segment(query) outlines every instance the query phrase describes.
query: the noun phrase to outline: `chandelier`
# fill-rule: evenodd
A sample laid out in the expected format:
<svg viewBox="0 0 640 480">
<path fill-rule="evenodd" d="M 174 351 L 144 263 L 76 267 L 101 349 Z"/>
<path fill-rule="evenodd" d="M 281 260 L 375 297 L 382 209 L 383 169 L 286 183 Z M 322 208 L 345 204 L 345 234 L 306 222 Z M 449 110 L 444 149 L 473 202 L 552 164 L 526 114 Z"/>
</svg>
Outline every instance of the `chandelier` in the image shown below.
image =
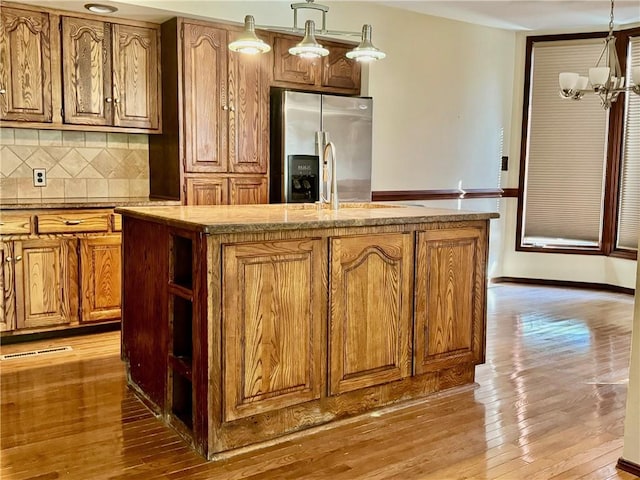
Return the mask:
<svg viewBox="0 0 640 480">
<path fill-rule="evenodd" d="M 316 39 L 315 34 L 333 36 L 359 36 L 361 40 L 358 46 L 346 53 L 346 57 L 361 62 L 368 62 L 382 59 L 387 55 L 372 44 L 371 39 L 372 26 L 364 24 L 361 32 L 355 32 L 328 30 L 326 26 L 326 15 L 330 7 L 316 3 L 312 0 L 307 0 L 303 3 L 292 3 L 291 8 L 293 12 L 293 28 L 266 26 L 259 27 L 264 29 L 296 33 L 304 33 L 303 39 L 297 44 L 289 49 L 289 53 L 304 58 L 319 58 L 329 54 L 329 50 L 320 44 Z M 244 20 L 245 27 L 243 32 L 229 45 L 229 49 L 236 52 L 250 54 L 266 53 L 272 48 L 255 34 L 256 24 L 253 16 L 247 15 Z M 304 30 L 298 26 L 298 13 L 300 9 L 320 11 L 322 15 L 322 27 L 317 31 L 313 20 L 306 20 Z"/>
<path fill-rule="evenodd" d="M 608 35 L 604 41 L 604 46 L 595 66 L 589 69 L 588 77 L 582 76 L 577 73 L 563 72 L 559 74 L 560 92 L 561 98 L 579 100 L 588 92 L 596 93 L 600 98 L 601 104 L 604 109 L 609 109 L 620 93 L 628 91 L 640 95 L 640 67 L 632 67 L 632 79 L 634 85 L 625 88 L 625 77 L 623 77 L 615 45 L 616 39 L 613 33 L 614 19 L 614 0 L 611 0 L 610 18 Z"/>
</svg>

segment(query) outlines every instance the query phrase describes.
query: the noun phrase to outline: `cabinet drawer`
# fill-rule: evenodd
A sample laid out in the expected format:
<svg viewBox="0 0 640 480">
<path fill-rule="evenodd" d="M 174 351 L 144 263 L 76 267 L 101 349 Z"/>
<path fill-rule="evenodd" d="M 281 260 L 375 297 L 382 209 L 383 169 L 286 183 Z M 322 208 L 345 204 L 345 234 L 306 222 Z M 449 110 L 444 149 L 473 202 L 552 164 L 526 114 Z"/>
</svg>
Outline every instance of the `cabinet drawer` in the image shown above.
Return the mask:
<svg viewBox="0 0 640 480">
<path fill-rule="evenodd" d="M 40 214 L 36 216 L 37 233 L 63 233 L 86 232 L 97 232 L 108 231 L 110 212 L 101 212 L 85 212 L 81 213 L 77 212 L 66 212 L 51 214 Z"/>
<path fill-rule="evenodd" d="M 0 234 L 31 234 L 31 216 L 28 214 L 8 214 L 2 213 L 0 216 Z"/>
<path fill-rule="evenodd" d="M 115 213 L 111 215 L 112 225 L 112 231 L 121 231 L 122 229 L 122 216 L 119 214 L 115 214 Z"/>
</svg>

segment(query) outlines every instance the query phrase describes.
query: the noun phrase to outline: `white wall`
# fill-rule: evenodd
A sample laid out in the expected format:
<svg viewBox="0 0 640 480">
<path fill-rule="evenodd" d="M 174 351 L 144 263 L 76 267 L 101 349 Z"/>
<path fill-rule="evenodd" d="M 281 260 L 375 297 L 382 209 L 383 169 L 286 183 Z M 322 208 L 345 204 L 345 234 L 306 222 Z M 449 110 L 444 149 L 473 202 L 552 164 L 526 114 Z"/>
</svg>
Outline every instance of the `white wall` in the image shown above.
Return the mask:
<svg viewBox="0 0 640 480">
<path fill-rule="evenodd" d="M 515 251 L 516 239 L 517 199 L 503 199 L 501 206 L 501 221 L 503 244 L 502 261 L 494 276 L 518 277 L 600 283 L 635 289 L 636 275 L 636 261 L 595 255 L 579 255 L 519 252 Z M 524 88 L 524 76 L 526 33 L 516 33 L 516 57 L 514 65 L 514 93 L 512 103 L 513 107 L 511 123 L 509 144 L 510 170 L 504 174 L 503 187 L 517 188 L 519 180 L 520 150 L 520 143 L 522 128 L 522 112 Z"/>
<path fill-rule="evenodd" d="M 635 464 L 640 465 L 640 265 L 639 263 L 637 274 L 634 320 L 632 334 L 632 340 L 630 366 L 624 434 L 624 446 L 622 458 Z"/>
</svg>

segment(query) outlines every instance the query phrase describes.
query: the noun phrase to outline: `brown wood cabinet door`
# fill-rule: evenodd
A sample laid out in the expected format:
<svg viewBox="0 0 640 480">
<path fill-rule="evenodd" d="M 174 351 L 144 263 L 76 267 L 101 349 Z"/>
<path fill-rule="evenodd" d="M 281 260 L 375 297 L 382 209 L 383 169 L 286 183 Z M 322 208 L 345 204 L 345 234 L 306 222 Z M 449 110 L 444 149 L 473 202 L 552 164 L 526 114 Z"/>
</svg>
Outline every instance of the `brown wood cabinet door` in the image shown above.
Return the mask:
<svg viewBox="0 0 640 480">
<path fill-rule="evenodd" d="M 18 242 L 14 242 L 14 253 L 16 281 L 16 290 L 22 293 L 22 299 L 24 303 L 24 315 L 17 318 L 17 329 L 50 326 L 69 323 L 75 316 L 70 307 L 70 289 L 74 272 L 71 251 L 75 251 L 76 240 L 62 239 L 37 239 Z"/>
<path fill-rule="evenodd" d="M 415 333 L 414 362 L 416 374 L 434 371 L 464 363 L 480 363 L 483 359 L 485 304 L 485 290 L 484 271 L 486 267 L 486 228 L 451 228 L 417 233 L 417 254 L 415 299 Z"/>
<path fill-rule="evenodd" d="M 257 204 L 261 204 L 268 203 L 268 183 L 266 177 L 229 177 L 230 204 L 234 205 Z"/>
<path fill-rule="evenodd" d="M 330 382 L 330 394 L 337 394 L 401 379 L 411 374 L 411 329 L 412 247 L 412 239 L 410 234 L 397 233 L 335 238 L 331 239 L 330 294 L 329 360 Z"/>
<path fill-rule="evenodd" d="M 43 122 L 51 122 L 52 118 L 51 55 L 50 38 L 50 23 L 48 14 L 28 11 L 7 7 L 3 5 L 0 12 L 0 120 Z"/>
<path fill-rule="evenodd" d="M 81 312 L 81 323 L 121 319 L 121 239 L 120 235 L 103 236 L 89 237 L 80 239 Z"/>
<path fill-rule="evenodd" d="M 229 172 L 248 173 L 267 173 L 267 167 L 269 155 L 268 139 L 269 125 L 269 87 L 268 67 L 270 59 L 270 55 L 256 55 L 252 56 L 229 52 L 229 117 L 228 129 L 229 141 L 228 145 L 229 167 Z"/>
<path fill-rule="evenodd" d="M 150 129 L 157 129 L 159 125 L 158 98 L 159 89 L 158 85 L 159 73 L 158 38 L 159 32 L 154 29 L 125 25 L 113 24 L 113 55 L 113 86 L 114 110 L 114 126 L 131 127 Z"/>
<path fill-rule="evenodd" d="M 64 88 L 64 122 L 73 124 L 94 125 L 111 125 L 113 121 L 112 69 L 111 60 L 111 29 L 108 23 L 92 20 L 70 17 L 62 17 L 63 84 Z"/>
<path fill-rule="evenodd" d="M 329 55 L 323 58 L 322 81 L 323 86 L 338 88 L 352 91 L 356 93 L 360 93 L 361 83 L 361 69 L 360 65 L 357 61 L 348 59 L 345 55 L 352 47 L 343 47 L 332 44 L 328 46 L 330 51 Z"/>
<path fill-rule="evenodd" d="M 186 188 L 186 205 L 224 205 L 228 203 L 228 182 L 226 178 L 185 178 Z"/>
<path fill-rule="evenodd" d="M 292 83 L 306 85 L 314 85 L 320 81 L 319 74 L 320 66 L 322 62 L 320 59 L 306 59 L 290 54 L 288 50 L 300 42 L 301 38 L 290 36 L 275 35 L 273 54 L 274 58 L 273 77 L 276 82 Z"/>
<path fill-rule="evenodd" d="M 228 421 L 286 407 L 319 398 L 322 383 L 321 338 L 325 308 L 323 300 L 321 239 L 265 242 L 226 246 L 223 251 L 223 338 L 224 420 Z"/>
<path fill-rule="evenodd" d="M 227 172 L 228 141 L 227 136 L 228 110 L 227 85 L 228 81 L 227 68 L 227 34 L 225 30 L 199 25 L 184 23 L 183 28 L 183 95 L 185 170 L 189 172 Z"/>
<path fill-rule="evenodd" d="M 16 301 L 14 265 L 13 242 L 0 242 L 0 260 L 2 263 L 0 266 L 0 331 L 10 331 L 16 328 L 17 308 L 19 304 Z"/>
</svg>

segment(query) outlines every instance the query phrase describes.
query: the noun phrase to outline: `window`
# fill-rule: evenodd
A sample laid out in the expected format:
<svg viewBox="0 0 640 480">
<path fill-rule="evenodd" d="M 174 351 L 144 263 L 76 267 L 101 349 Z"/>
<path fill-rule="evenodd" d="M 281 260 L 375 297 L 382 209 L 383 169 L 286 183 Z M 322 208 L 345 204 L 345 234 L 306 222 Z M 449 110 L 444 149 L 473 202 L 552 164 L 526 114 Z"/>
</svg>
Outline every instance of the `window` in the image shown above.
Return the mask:
<svg viewBox="0 0 640 480">
<path fill-rule="evenodd" d="M 584 72 L 595 63 L 602 49 L 604 33 L 579 35 L 564 35 L 528 38 L 521 162 L 520 196 L 518 214 L 517 250 L 572 253 L 590 253 L 636 258 L 638 237 L 640 233 L 640 95 L 622 95 L 610 110 L 602 109 L 598 96 L 588 93 L 578 102 L 562 99 L 558 93 L 558 74 L 563 71 Z M 627 61 L 627 69 L 640 64 L 640 32 L 635 29 L 619 34 L 617 41 L 629 51 L 621 57 L 621 62 Z"/>
<path fill-rule="evenodd" d="M 619 209 L 616 247 L 623 249 L 638 249 L 638 232 L 640 232 L 640 95 L 626 95 L 625 111 L 624 134 L 622 154 L 622 163 L 619 194 Z M 628 53 L 627 73 L 633 67 L 640 66 L 640 37 L 630 37 Z"/>
</svg>

